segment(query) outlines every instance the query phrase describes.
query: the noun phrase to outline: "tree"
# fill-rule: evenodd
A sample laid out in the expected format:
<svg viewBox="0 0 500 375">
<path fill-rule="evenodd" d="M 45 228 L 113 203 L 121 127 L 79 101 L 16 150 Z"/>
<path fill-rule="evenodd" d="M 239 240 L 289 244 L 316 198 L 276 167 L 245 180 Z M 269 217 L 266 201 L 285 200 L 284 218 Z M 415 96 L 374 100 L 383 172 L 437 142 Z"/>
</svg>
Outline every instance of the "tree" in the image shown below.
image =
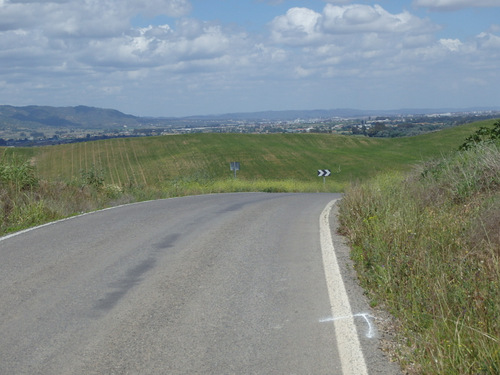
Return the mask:
<svg viewBox="0 0 500 375">
<path fill-rule="evenodd" d="M 474 133 L 465 139 L 464 143 L 459 147 L 459 150 L 468 150 L 476 146 L 477 144 L 482 143 L 491 142 L 500 140 L 500 120 L 493 124 L 493 128 L 481 127 Z"/>
<path fill-rule="evenodd" d="M 387 130 L 387 129 L 386 125 L 382 122 L 376 122 L 368 131 L 368 136 L 372 137 L 377 136 L 377 134 L 383 131 Z"/>
</svg>

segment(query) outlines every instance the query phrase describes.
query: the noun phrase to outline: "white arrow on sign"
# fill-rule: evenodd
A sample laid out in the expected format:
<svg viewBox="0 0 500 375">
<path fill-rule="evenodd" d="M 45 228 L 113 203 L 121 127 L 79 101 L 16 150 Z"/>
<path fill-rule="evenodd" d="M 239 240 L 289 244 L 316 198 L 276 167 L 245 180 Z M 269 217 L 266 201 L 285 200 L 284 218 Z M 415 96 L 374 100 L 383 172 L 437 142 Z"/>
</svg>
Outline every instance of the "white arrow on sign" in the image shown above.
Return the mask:
<svg viewBox="0 0 500 375">
<path fill-rule="evenodd" d="M 331 175 L 331 171 L 327 169 L 323 170 L 318 170 L 318 177 L 326 177 Z"/>
</svg>

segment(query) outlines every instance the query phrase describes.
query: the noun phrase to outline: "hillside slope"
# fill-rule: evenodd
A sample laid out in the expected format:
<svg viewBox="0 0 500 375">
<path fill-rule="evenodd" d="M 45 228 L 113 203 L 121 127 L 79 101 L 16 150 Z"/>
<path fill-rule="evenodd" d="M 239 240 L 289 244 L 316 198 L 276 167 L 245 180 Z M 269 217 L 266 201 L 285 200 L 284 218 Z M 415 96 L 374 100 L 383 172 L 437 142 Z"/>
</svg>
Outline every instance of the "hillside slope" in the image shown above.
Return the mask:
<svg viewBox="0 0 500 375">
<path fill-rule="evenodd" d="M 40 177 L 44 179 L 70 181 L 93 167 L 102 170 L 105 182 L 122 186 L 161 186 L 179 178 L 217 179 L 231 177 L 229 162 L 236 161 L 241 162 L 241 169 L 238 173 L 239 178 L 248 180 L 257 179 L 295 179 L 303 181 L 318 181 L 317 169 L 330 169 L 335 173 L 326 181 L 335 181 L 344 186 L 352 181 L 362 180 L 386 170 L 407 170 L 414 164 L 456 149 L 467 135 L 479 127 L 493 122 L 485 121 L 415 137 L 391 139 L 379 139 L 318 134 L 271 134 L 267 135 L 223 134 L 201 134 L 105 140 L 101 141 L 17 150 L 8 152 L 24 153 L 35 162 Z"/>
</svg>

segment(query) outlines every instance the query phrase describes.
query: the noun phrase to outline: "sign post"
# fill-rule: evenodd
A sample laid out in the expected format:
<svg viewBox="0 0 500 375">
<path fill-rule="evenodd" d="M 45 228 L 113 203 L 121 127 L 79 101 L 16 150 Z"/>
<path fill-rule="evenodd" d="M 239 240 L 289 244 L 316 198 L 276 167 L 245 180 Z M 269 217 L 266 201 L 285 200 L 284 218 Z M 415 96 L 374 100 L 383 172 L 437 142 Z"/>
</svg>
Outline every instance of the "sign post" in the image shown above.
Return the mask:
<svg viewBox="0 0 500 375">
<path fill-rule="evenodd" d="M 330 176 L 331 175 L 331 171 L 329 169 L 326 169 L 322 170 L 318 170 L 318 177 L 323 177 L 323 182 L 325 186 L 326 183 L 326 177 Z"/>
<path fill-rule="evenodd" d="M 240 171 L 240 163 L 238 162 L 230 162 L 230 170 L 233 171 L 234 171 L 234 177 L 236 180 L 236 173 L 239 169 Z"/>
<path fill-rule="evenodd" d="M 323 182 L 325 186 L 326 183 L 326 177 L 330 176 L 332 172 L 331 171 L 330 169 L 321 169 L 317 171 L 318 173 L 318 177 L 323 177 Z M 339 164 L 337 171 L 334 171 L 334 173 L 339 173 L 341 172 L 341 168 Z"/>
</svg>

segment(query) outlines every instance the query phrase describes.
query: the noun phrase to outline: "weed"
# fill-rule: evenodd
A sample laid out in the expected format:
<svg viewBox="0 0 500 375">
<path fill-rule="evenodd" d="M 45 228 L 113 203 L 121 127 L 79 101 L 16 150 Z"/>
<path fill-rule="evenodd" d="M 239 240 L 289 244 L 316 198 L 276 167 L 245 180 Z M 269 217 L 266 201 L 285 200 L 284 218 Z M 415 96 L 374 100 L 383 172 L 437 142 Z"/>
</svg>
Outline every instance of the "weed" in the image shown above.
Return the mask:
<svg viewBox="0 0 500 375">
<path fill-rule="evenodd" d="M 0 185 L 18 191 L 29 189 L 37 185 L 38 180 L 35 174 L 35 168 L 27 161 L 22 161 L 16 158 L 10 161 L 4 160 L 0 160 Z"/>
<path fill-rule="evenodd" d="M 100 189 L 104 186 L 105 180 L 104 172 L 102 168 L 97 168 L 94 164 L 87 170 L 82 170 L 80 171 L 82 183 L 81 185 L 83 189 L 83 187 L 88 186 L 92 187 L 96 189 Z"/>
<path fill-rule="evenodd" d="M 448 155 L 437 161 L 418 167 L 409 175 L 399 174 L 381 175 L 367 183 L 348 188 L 340 207 L 341 231 L 348 236 L 352 244 L 352 256 L 363 284 L 376 301 L 381 301 L 401 321 L 399 334 L 407 349 L 398 354 L 403 366 L 418 368 L 420 373 L 467 374 L 498 374 L 500 331 L 499 321 L 500 311 L 499 213 L 500 191 L 500 148 L 492 143 L 479 145 L 469 150 Z"/>
</svg>

